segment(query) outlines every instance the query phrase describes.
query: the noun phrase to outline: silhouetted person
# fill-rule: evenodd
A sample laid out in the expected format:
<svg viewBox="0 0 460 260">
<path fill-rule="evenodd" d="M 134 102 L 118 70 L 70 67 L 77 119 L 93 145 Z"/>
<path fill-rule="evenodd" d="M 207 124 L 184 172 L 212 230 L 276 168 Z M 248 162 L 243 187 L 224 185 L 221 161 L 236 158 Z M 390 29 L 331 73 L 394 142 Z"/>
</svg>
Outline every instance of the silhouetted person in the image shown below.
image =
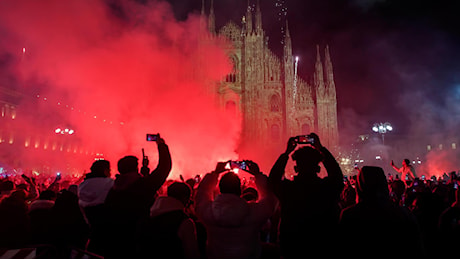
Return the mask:
<svg viewBox="0 0 460 260">
<path fill-rule="evenodd" d="M 345 186 L 342 192 L 341 197 L 340 204 L 340 208 L 343 209 L 349 206 L 356 204 L 356 191 L 355 187 L 353 187 L 348 179 L 348 177 L 345 182 Z"/>
<path fill-rule="evenodd" d="M 342 210 L 340 219 L 341 257 L 348 258 L 419 258 L 424 256 L 423 247 L 421 236 L 415 217 L 406 209 L 391 202 L 389 195 L 388 184 L 384 172 L 381 167 L 368 166 L 364 166 L 358 176 L 358 184 L 357 188 L 358 200 L 357 204 Z M 399 242 L 397 246 L 392 244 L 395 239 Z"/>
<path fill-rule="evenodd" d="M 57 194 L 56 200 L 52 209 L 53 217 L 52 230 L 53 228 L 53 243 L 58 250 L 58 254 L 59 258 L 70 258 L 70 253 L 72 248 L 76 248 L 84 250 L 89 236 L 89 227 L 85 220 L 82 212 L 78 204 L 78 197 L 79 196 L 65 189 Z"/>
<path fill-rule="evenodd" d="M 428 258 L 437 258 L 439 252 L 439 248 L 443 248 L 443 245 L 439 243 L 440 238 L 439 235 L 438 225 L 440 216 L 445 209 L 442 200 L 438 195 L 433 193 L 429 191 L 420 191 L 417 192 L 411 208 L 412 213 L 414 214 L 418 222 L 421 232 L 426 254 Z"/>
<path fill-rule="evenodd" d="M 139 169 L 138 158 L 134 156 L 128 156 L 121 158 L 118 162 L 118 170 L 120 174 L 116 176 L 113 186 L 106 197 L 105 204 L 108 214 L 107 223 L 112 227 L 106 236 L 108 242 L 104 257 L 109 258 L 131 258 L 135 252 L 135 236 L 137 223 L 140 218 L 148 216 L 150 209 L 154 202 L 156 193 L 166 180 L 170 172 L 172 165 L 169 149 L 162 138 L 158 136 L 157 143 L 159 156 L 158 165 L 149 175 L 144 176 L 139 173 Z"/>
<path fill-rule="evenodd" d="M 402 162 L 402 167 L 400 168 L 396 167 L 396 166 L 392 160 L 390 164 L 397 172 L 401 174 L 401 180 L 408 186 L 414 181 L 417 176 L 414 167 L 410 164 L 410 160 L 408 159 L 404 159 Z"/>
<path fill-rule="evenodd" d="M 52 209 L 55 203 L 57 195 L 54 191 L 50 190 L 44 190 L 39 194 L 39 198 L 31 203 L 29 207 L 29 213 L 31 224 L 31 243 L 36 244 L 49 244 L 53 242 L 54 236 L 52 232 L 53 220 L 53 214 Z"/>
<path fill-rule="evenodd" d="M 1 225 L 0 232 L 0 248 L 17 248 L 25 246 L 29 242 L 30 234 L 30 222 L 28 214 L 28 208 L 26 202 L 26 192 L 22 191 L 14 191 L 9 195 L 3 198 L 0 203 L 0 221 Z"/>
<path fill-rule="evenodd" d="M 85 180 L 80 184 L 78 188 L 79 204 L 90 227 L 90 233 L 88 245 L 86 249 L 91 252 L 102 256 L 105 255 L 104 250 L 106 241 L 105 237 L 108 230 L 107 219 L 111 217 L 107 214 L 104 202 L 108 193 L 112 187 L 114 180 L 110 178 L 111 172 L 110 162 L 106 160 L 97 160 L 92 164 L 90 173 L 86 174 Z"/>
<path fill-rule="evenodd" d="M 440 243 L 442 246 L 442 250 L 438 250 L 438 254 L 436 258 L 456 258 L 458 254 L 458 246 L 460 243 L 460 193 L 457 188 L 455 193 L 456 197 L 456 201 L 442 213 L 439 220 Z"/>
<path fill-rule="evenodd" d="M 226 163 L 219 162 L 214 172 L 206 174 L 198 188 L 196 196 L 196 213 L 198 217 L 206 227 L 208 240 L 207 243 L 207 258 L 257 258 L 261 256 L 260 230 L 267 220 L 274 212 L 277 201 L 275 197 L 268 189 L 267 176 L 260 172 L 259 167 L 251 161 L 247 161 L 249 168 L 247 171 L 254 175 L 260 199 L 256 202 L 249 203 L 241 197 L 242 193 L 241 181 L 237 174 L 232 172 L 228 172 L 222 175 L 219 182 L 219 189 L 220 193 L 214 198 L 214 190 L 218 182 L 219 175 L 224 172 Z"/>
<path fill-rule="evenodd" d="M 8 179 L 4 179 L 0 184 L 0 199 L 7 197 L 15 190 L 15 186 L 14 182 Z"/>
<path fill-rule="evenodd" d="M 340 196 L 344 186 L 342 172 L 338 164 L 330 152 L 320 144 L 319 137 L 312 132 L 309 136 L 314 139 L 312 146 L 303 146 L 293 153 L 292 158 L 296 163 L 294 169 L 298 173 L 294 180 L 282 179 L 289 156 L 295 149 L 297 145 L 296 139 L 292 136 L 288 142 L 286 150 L 277 160 L 270 172 L 269 181 L 281 204 L 281 220 L 279 234 L 281 253 L 284 258 L 328 258 L 338 253 L 334 248 L 340 209 L 339 204 Z M 325 167 L 329 176 L 323 178 L 318 177 L 321 161 Z"/>
<path fill-rule="evenodd" d="M 404 201 L 402 201 L 403 197 L 403 195 L 405 192 L 406 188 L 405 183 L 401 180 L 397 178 L 390 183 L 392 184 L 389 184 L 390 192 L 390 197 L 393 202 L 397 205 L 403 206 Z"/>
<path fill-rule="evenodd" d="M 173 182 L 167 189 L 167 196 L 161 196 L 156 199 L 150 211 L 150 217 L 140 222 L 138 227 L 137 246 L 137 257 L 142 258 L 200 258 L 195 224 L 193 220 L 186 214 L 185 209 L 190 202 L 191 194 L 191 189 L 188 184 L 180 182 Z"/>
</svg>

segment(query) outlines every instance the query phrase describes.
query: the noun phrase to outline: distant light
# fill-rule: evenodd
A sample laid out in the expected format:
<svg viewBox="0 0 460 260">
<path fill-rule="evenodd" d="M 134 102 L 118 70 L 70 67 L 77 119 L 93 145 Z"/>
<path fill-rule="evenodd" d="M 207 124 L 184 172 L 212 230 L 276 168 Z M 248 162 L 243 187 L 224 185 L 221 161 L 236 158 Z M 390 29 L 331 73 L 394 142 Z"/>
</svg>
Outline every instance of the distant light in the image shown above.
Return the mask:
<svg viewBox="0 0 460 260">
<path fill-rule="evenodd" d="M 59 128 L 58 127 L 55 131 L 56 134 L 61 132 L 61 129 Z"/>
<path fill-rule="evenodd" d="M 23 53 L 27 52 L 26 51 L 26 48 L 25 47 L 22 49 Z"/>
<path fill-rule="evenodd" d="M 386 127 L 388 131 L 392 131 L 393 129 L 391 125 L 387 125 Z"/>
<path fill-rule="evenodd" d="M 378 132 L 379 128 L 375 126 L 371 129 L 375 132 Z"/>
<path fill-rule="evenodd" d="M 74 133 L 74 130 L 69 130 L 68 134 L 70 135 Z"/>
<path fill-rule="evenodd" d="M 299 61 L 299 57 L 297 55 L 295 58 L 296 63 L 297 62 Z"/>
<path fill-rule="evenodd" d="M 67 128 L 63 131 L 67 133 L 69 132 L 69 129 Z"/>
<path fill-rule="evenodd" d="M 381 156 L 376 156 L 376 160 L 381 160 Z"/>
</svg>

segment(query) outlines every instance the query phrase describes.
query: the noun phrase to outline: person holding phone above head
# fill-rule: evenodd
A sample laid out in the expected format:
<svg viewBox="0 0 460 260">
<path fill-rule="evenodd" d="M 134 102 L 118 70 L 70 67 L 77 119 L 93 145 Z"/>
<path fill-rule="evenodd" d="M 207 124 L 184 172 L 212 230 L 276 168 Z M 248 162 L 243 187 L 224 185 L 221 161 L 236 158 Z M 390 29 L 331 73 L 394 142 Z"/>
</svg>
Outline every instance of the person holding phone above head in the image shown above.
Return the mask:
<svg viewBox="0 0 460 260">
<path fill-rule="evenodd" d="M 410 163 L 410 160 L 408 159 L 404 159 L 402 162 L 402 167 L 400 168 L 396 167 L 392 159 L 390 165 L 399 173 L 401 174 L 401 180 L 408 186 L 414 181 L 417 176 L 414 168 Z"/>
<path fill-rule="evenodd" d="M 335 248 L 339 241 L 335 241 L 340 210 L 339 201 L 344 186 L 343 175 L 338 163 L 333 156 L 321 143 L 317 134 L 311 133 L 306 138 L 292 137 L 288 140 L 286 151 L 279 157 L 270 171 L 269 180 L 270 186 L 280 201 L 281 213 L 281 221 L 279 229 L 279 235 L 282 258 L 335 258 L 339 256 Z M 293 180 L 283 179 L 290 153 L 295 163 L 294 170 L 298 173 Z M 323 178 L 318 177 L 321 162 L 326 169 L 328 177 Z M 296 150 L 297 144 L 305 144 L 300 148 Z"/>
<path fill-rule="evenodd" d="M 105 258 L 132 258 L 136 246 L 134 237 L 135 237 L 136 226 L 140 218 L 149 216 L 151 206 L 153 205 L 157 192 L 165 182 L 171 170 L 172 166 L 171 156 L 168 146 L 158 133 L 154 142 L 157 144 L 158 152 L 158 166 L 148 174 L 144 175 L 139 172 L 139 159 L 135 156 L 129 155 L 124 157 L 119 160 L 117 165 L 119 174 L 117 174 L 113 186 L 108 193 L 104 203 L 107 211 L 108 217 L 107 221 L 111 228 L 107 233 L 107 248 L 105 248 Z M 143 167 L 147 167 L 148 162 L 144 154 L 143 163 Z"/>
<path fill-rule="evenodd" d="M 228 258 L 239 259 L 260 258 L 262 253 L 262 246 L 260 240 L 260 232 L 263 226 L 269 218 L 274 214 L 277 203 L 276 197 L 269 191 L 267 176 L 260 172 L 258 165 L 251 161 L 244 161 L 246 171 L 255 176 L 255 181 L 259 195 L 257 202 L 249 202 L 242 198 L 242 187 L 240 177 L 235 173 L 226 169 L 226 165 L 230 162 L 219 162 L 213 172 L 206 174 L 200 183 L 197 190 L 195 211 L 199 220 L 205 225 L 207 233 L 207 258 Z M 214 190 L 218 183 L 220 194 L 214 197 Z"/>
</svg>

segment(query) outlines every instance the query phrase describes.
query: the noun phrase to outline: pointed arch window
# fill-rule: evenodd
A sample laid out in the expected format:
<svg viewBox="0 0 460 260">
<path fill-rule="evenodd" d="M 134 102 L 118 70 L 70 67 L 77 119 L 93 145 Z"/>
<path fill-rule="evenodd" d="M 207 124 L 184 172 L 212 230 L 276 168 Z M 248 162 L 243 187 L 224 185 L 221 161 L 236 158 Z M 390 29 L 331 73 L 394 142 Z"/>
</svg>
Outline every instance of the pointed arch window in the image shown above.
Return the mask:
<svg viewBox="0 0 460 260">
<path fill-rule="evenodd" d="M 273 140 L 279 140 L 280 138 L 280 128 L 278 124 L 275 124 L 271 125 L 271 136 Z"/>
<path fill-rule="evenodd" d="M 281 101 L 279 96 L 275 94 L 276 95 L 272 95 L 270 101 L 270 111 L 273 112 L 280 112 L 281 110 Z"/>
</svg>

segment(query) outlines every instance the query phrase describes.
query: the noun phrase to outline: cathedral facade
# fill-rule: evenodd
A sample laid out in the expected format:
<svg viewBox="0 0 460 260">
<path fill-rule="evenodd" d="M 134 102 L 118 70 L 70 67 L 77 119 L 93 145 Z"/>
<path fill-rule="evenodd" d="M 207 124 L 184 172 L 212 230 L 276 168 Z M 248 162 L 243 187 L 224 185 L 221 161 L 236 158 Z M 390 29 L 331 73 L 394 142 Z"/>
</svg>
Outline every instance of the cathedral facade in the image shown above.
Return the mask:
<svg viewBox="0 0 460 260">
<path fill-rule="evenodd" d="M 216 28 L 213 1 L 211 0 L 209 14 L 205 13 L 204 0 L 202 0 L 201 16 L 203 24 L 207 30 L 209 37 L 224 37 L 231 43 L 226 47 L 226 51 L 233 65 L 233 71 L 218 83 L 218 104 L 225 109 L 237 109 L 241 111 L 242 119 L 241 149 L 244 149 L 244 144 L 258 145 L 271 144 L 280 144 L 284 146 L 289 137 L 314 132 L 319 135 L 323 145 L 331 148 L 338 147 L 337 102 L 332 63 L 328 46 L 323 51 L 317 46 L 317 57 L 313 77 L 313 82 L 308 82 L 297 76 L 296 58 L 292 55 L 292 43 L 287 22 L 284 38 L 283 54 L 281 58 L 274 54 L 268 47 L 268 40 L 263 29 L 261 9 L 258 2 L 254 12 L 249 6 L 239 25 L 231 21 L 219 29 Z"/>
</svg>

